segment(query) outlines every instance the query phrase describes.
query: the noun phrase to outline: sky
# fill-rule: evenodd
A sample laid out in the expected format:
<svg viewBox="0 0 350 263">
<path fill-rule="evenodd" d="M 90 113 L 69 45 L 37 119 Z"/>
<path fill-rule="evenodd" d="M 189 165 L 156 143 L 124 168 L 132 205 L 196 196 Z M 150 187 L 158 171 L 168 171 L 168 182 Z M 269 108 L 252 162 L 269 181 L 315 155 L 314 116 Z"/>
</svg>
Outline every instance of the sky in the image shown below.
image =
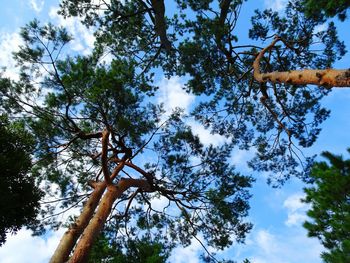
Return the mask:
<svg viewBox="0 0 350 263">
<path fill-rule="evenodd" d="M 295 263 L 300 262 L 317 263 L 321 262 L 320 255 L 322 248 L 317 239 L 308 238 L 302 224 L 307 218 L 305 213 L 308 207 L 299 201 L 303 196 L 303 184 L 295 179 L 290 180 L 282 188 L 274 189 L 267 185 L 265 175 L 258 175 L 253 188 L 253 196 L 251 200 L 251 209 L 248 219 L 254 224 L 254 228 L 248 236 L 245 245 L 236 244 L 218 254 L 239 262 L 248 257 L 254 263 Z M 58 0 L 16 0 L 6 1 L 2 0 L 0 15 L 0 66 L 6 66 L 10 77 L 16 77 L 15 65 L 11 56 L 11 52 L 16 51 L 21 42 L 19 35 L 19 29 L 35 17 L 44 22 L 50 22 L 64 26 L 75 36 L 75 40 L 70 44 L 70 49 L 83 54 L 89 54 L 93 45 L 94 39 L 91 33 L 75 19 L 64 20 L 56 14 Z M 323 129 L 317 141 L 306 153 L 311 154 L 318 154 L 322 151 L 326 150 L 339 154 L 346 154 L 346 148 L 350 146 L 349 134 L 350 126 L 350 89 L 335 89 L 331 94 L 323 100 L 323 104 L 331 110 L 331 117 L 321 125 Z M 15 235 L 8 236 L 8 240 L 0 249 L 0 262 L 5 263 L 43 263 L 48 261 L 64 231 L 53 232 L 43 237 L 32 237 L 30 231 L 23 229 Z M 184 81 L 178 77 L 168 79 L 158 76 L 160 89 L 156 101 L 165 103 L 167 112 L 178 106 L 188 111 L 196 99 L 193 95 L 185 93 L 182 89 Z M 247 32 L 250 16 L 256 7 L 270 7 L 277 11 L 282 11 L 287 1 L 283 0 L 251 0 L 243 6 L 239 28 Z M 198 255 L 204 251 L 201 246 L 195 239 L 188 248 L 175 248 L 168 262 L 183 263 L 195 263 L 200 262 Z M 193 121 L 192 125 L 204 144 L 219 144 L 226 140 L 218 135 L 214 135 Z M 249 157 L 249 152 L 237 152 L 232 157 L 232 161 L 240 170 L 250 172 L 245 164 Z M 348 31 L 350 20 L 339 24 L 339 34 L 350 49 L 350 38 Z M 350 56 L 348 55 L 334 65 L 338 68 L 348 68 Z"/>
</svg>

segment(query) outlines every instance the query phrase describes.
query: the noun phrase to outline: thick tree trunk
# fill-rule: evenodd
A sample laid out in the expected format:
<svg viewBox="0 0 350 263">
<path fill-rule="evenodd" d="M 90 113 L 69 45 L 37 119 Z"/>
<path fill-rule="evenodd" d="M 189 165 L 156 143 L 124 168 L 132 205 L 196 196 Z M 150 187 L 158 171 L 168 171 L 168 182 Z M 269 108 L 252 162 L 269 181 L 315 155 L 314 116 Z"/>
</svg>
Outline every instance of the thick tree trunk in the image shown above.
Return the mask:
<svg viewBox="0 0 350 263">
<path fill-rule="evenodd" d="M 62 263 L 68 261 L 69 255 L 81 234 L 88 224 L 93 215 L 100 200 L 106 188 L 107 183 L 103 182 L 101 183 L 95 183 L 94 190 L 91 194 L 88 200 L 85 204 L 81 213 L 77 219 L 69 228 L 65 233 L 61 239 L 60 242 L 51 258 L 50 263 Z"/>
<path fill-rule="evenodd" d="M 260 73 L 260 61 L 267 50 L 271 49 L 277 42 L 281 40 L 280 38 L 276 37 L 272 43 L 268 46 L 262 50 L 256 58 L 253 65 L 254 71 L 254 77 L 258 82 L 287 83 L 287 84 L 302 85 L 312 84 L 329 87 L 350 87 L 350 69 L 340 70 L 333 69 L 319 70 L 303 69 L 305 70 L 294 70 L 283 72 L 278 72 Z"/>
<path fill-rule="evenodd" d="M 103 182 L 93 182 L 92 185 L 94 189 L 88 200 L 84 206 L 82 212 L 77 219 L 69 228 L 61 239 L 59 244 L 56 249 L 49 263 L 62 263 L 67 261 L 72 250 L 82 233 L 87 226 L 90 221 L 107 186 L 107 182 L 105 181 Z M 111 181 L 116 177 L 123 168 L 125 164 L 125 161 L 120 161 L 110 177 Z"/>
<path fill-rule="evenodd" d="M 120 197 L 125 191 L 131 187 L 136 187 L 147 191 L 151 190 L 147 180 L 140 179 L 122 178 L 117 185 L 111 185 L 107 186 L 107 191 L 101 200 L 100 204 L 96 213 L 93 217 L 88 225 L 85 229 L 76 247 L 72 257 L 69 262 L 72 263 L 83 263 L 87 262 L 89 253 L 94 241 L 98 235 L 101 231 L 107 219 L 111 212 L 114 203 L 116 199 Z"/>
</svg>

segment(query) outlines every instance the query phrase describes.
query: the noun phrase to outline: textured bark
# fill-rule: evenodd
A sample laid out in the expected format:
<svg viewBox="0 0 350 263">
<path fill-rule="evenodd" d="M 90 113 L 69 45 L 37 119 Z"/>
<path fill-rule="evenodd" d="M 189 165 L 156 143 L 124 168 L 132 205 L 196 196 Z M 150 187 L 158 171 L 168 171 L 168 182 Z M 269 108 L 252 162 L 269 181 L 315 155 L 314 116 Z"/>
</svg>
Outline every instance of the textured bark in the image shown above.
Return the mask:
<svg viewBox="0 0 350 263">
<path fill-rule="evenodd" d="M 262 50 L 256 58 L 253 65 L 254 71 L 254 78 L 259 82 L 285 83 L 289 84 L 302 85 L 313 84 L 321 86 L 332 87 L 350 87 L 350 69 L 339 70 L 335 69 L 317 70 L 308 69 L 300 70 L 294 70 L 283 72 L 278 72 L 260 73 L 260 62 L 266 51 L 272 48 L 281 39 L 277 37 L 271 44 Z"/>
<path fill-rule="evenodd" d="M 81 234 L 88 224 L 93 215 L 94 212 L 106 188 L 106 183 L 96 183 L 94 190 L 85 204 L 81 213 L 77 219 L 69 228 L 65 233 L 61 239 L 60 242 L 51 258 L 50 263 L 62 263 L 68 260 L 69 255 Z"/>
<path fill-rule="evenodd" d="M 125 191 L 131 187 L 136 187 L 148 191 L 150 188 L 147 180 L 139 179 L 133 179 L 129 178 L 127 179 L 121 178 L 117 185 L 111 185 L 107 186 L 107 191 L 101 200 L 100 204 L 96 213 L 93 217 L 88 225 L 85 229 L 76 247 L 72 257 L 69 262 L 72 263 L 82 263 L 87 262 L 89 253 L 94 241 L 98 235 L 101 231 L 107 219 L 111 212 L 114 203 L 116 199 L 120 197 Z"/>
<path fill-rule="evenodd" d="M 77 219 L 69 228 L 61 239 L 59 244 L 56 249 L 49 263 L 62 263 L 67 261 L 70 254 L 77 241 L 90 221 L 103 194 L 107 186 L 107 182 L 105 181 L 100 183 L 94 182 L 93 184 L 94 190 L 90 196 L 88 200 L 84 206 L 82 212 Z M 116 177 L 123 168 L 125 164 L 125 161 L 121 161 L 114 170 L 110 177 L 111 181 Z"/>
</svg>

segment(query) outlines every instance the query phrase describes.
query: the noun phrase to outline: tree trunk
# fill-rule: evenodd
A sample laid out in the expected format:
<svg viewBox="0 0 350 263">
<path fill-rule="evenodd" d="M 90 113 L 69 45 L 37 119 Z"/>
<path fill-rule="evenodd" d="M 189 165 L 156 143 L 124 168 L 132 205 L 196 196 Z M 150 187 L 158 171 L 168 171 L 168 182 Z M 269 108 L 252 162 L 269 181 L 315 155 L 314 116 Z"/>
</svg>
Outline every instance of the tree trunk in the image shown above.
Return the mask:
<svg viewBox="0 0 350 263">
<path fill-rule="evenodd" d="M 87 226 L 91 219 L 102 196 L 107 186 L 107 182 L 106 180 L 103 182 L 93 182 L 91 183 L 94 190 L 90 196 L 88 200 L 84 206 L 82 212 L 77 219 L 69 228 L 61 239 L 59 244 L 56 249 L 49 263 L 62 263 L 67 261 L 72 250 L 82 233 Z M 111 181 L 116 177 L 123 168 L 125 164 L 125 161 L 121 161 L 114 170 L 110 178 Z"/>
<path fill-rule="evenodd" d="M 107 186 L 107 191 L 101 200 L 100 204 L 96 213 L 93 217 L 88 225 L 85 229 L 81 237 L 69 262 L 72 263 L 83 263 L 87 262 L 89 253 L 94 241 L 98 235 L 101 231 L 107 219 L 111 212 L 114 203 L 116 199 L 120 197 L 126 190 L 132 187 L 142 188 L 143 190 L 150 191 L 150 187 L 147 180 L 139 179 L 121 178 L 117 185 L 113 185 Z"/>
<path fill-rule="evenodd" d="M 68 261 L 69 255 L 81 234 L 88 224 L 93 215 L 94 212 L 106 188 L 106 183 L 102 182 L 95 185 L 94 190 L 91 194 L 88 200 L 85 204 L 81 213 L 74 223 L 70 225 L 69 229 L 65 233 L 61 239 L 60 242 L 51 258 L 50 263 L 62 263 Z"/>
<path fill-rule="evenodd" d="M 315 70 L 310 69 L 298 70 L 294 70 L 283 72 L 278 72 L 260 73 L 260 61 L 264 55 L 266 51 L 270 50 L 278 41 L 284 41 L 280 38 L 276 37 L 272 43 L 261 51 L 256 58 L 253 65 L 254 71 L 254 79 L 260 82 L 284 83 L 298 85 L 303 85 L 312 84 L 329 87 L 350 87 L 350 69 L 339 70 L 335 69 Z"/>
</svg>

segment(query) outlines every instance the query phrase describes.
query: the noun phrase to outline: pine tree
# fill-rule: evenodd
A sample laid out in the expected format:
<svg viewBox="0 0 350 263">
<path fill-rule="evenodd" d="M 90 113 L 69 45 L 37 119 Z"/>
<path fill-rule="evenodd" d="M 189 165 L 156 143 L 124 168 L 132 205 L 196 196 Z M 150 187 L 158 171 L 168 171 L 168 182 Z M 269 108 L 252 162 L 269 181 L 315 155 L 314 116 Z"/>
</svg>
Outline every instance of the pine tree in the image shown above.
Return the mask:
<svg viewBox="0 0 350 263">
<path fill-rule="evenodd" d="M 311 220 L 304 223 L 304 227 L 308 230 L 309 237 L 317 237 L 327 250 L 321 255 L 325 262 L 349 262 L 350 258 L 350 160 L 344 160 L 342 156 L 335 155 L 329 152 L 325 152 L 321 155 L 326 158 L 328 162 L 319 162 L 315 164 L 310 175 L 314 182 L 312 187 L 305 188 L 306 197 L 304 201 L 312 206 L 307 213 Z M 350 154 L 350 149 L 347 150 Z"/>
<path fill-rule="evenodd" d="M 298 147 L 310 147 L 318 137 L 321 123 L 329 116 L 329 111 L 321 106 L 320 100 L 338 83 L 327 81 L 325 70 L 346 53 L 344 43 L 340 41 L 334 23 L 329 23 L 327 29 L 315 32 L 315 28 L 326 21 L 325 16 L 305 17 L 302 1 L 289 1 L 284 15 L 268 10 L 257 10 L 251 20 L 252 26 L 248 33 L 252 43 L 239 43 L 236 27 L 244 0 L 207 1 L 177 0 L 171 3 L 176 7 L 169 13 L 164 1 L 90 1 L 62 0 L 60 14 L 64 16 L 80 16 L 85 26 L 95 29 L 96 43 L 90 56 L 67 55 L 64 47 L 72 40 L 66 30 L 49 24 L 42 25 L 35 20 L 22 29 L 21 35 L 25 43 L 15 55 L 20 71 L 19 80 L 3 79 L 0 89 L 2 106 L 13 116 L 20 116 L 36 140 L 33 173 L 39 184 L 46 185 L 45 193 L 60 197 L 60 208 L 64 210 L 80 205 L 81 213 L 71 221 L 50 262 L 87 262 L 89 252 L 102 230 L 108 229 L 109 237 L 126 250 L 127 240 L 135 240 L 146 233 L 167 247 L 177 244 L 188 245 L 200 235 L 206 240 L 205 245 L 223 249 L 235 241 L 242 242 L 253 225 L 245 221 L 249 207 L 249 190 L 255 178 L 238 173 L 230 162 L 233 149 L 250 150 L 256 154 L 248 164 L 257 172 L 270 172 L 269 182 L 279 186 L 293 175 L 307 181 L 312 159 L 300 156 Z M 184 76 L 186 80 L 185 89 L 201 99 L 187 117 L 179 108 L 166 116 L 161 105 L 156 105 L 153 97 L 158 88 L 154 83 L 155 72 L 161 72 L 168 76 Z M 211 132 L 226 137 L 226 142 L 219 146 L 203 145 L 187 123 L 189 118 L 195 119 Z M 41 223 L 35 229 L 39 234 L 47 227 L 59 228 L 63 222 L 59 221 L 55 200 L 49 200 L 42 211 Z M 155 197 L 168 201 L 168 206 L 160 212 L 151 206 Z M 332 76 L 341 76 L 341 87 L 348 84 L 348 71 L 337 71 Z M 315 69 L 316 81 L 311 81 L 305 67 Z M 255 44 L 272 38 L 276 37 L 269 46 Z M 110 64 L 102 61 L 107 52 L 111 58 Z M 313 50 L 314 40 L 321 51 L 318 55 Z M 317 84 L 321 87 L 308 87 L 308 83 Z"/>
</svg>

